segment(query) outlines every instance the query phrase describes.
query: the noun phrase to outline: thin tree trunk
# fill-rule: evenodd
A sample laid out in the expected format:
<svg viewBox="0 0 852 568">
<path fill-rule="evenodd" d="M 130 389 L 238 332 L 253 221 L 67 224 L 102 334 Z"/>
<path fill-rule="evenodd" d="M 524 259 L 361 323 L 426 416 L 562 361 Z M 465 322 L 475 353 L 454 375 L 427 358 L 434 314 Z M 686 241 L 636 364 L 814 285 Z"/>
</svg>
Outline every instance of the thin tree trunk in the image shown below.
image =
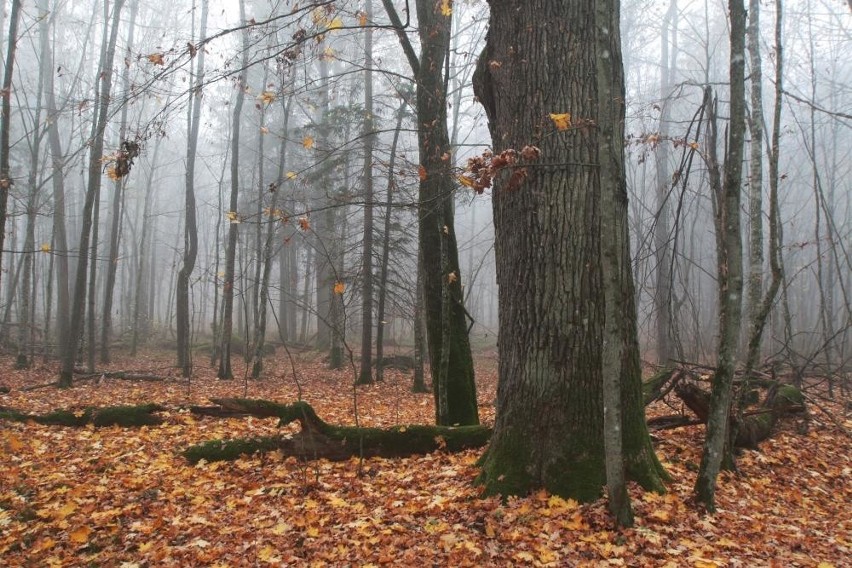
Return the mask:
<svg viewBox="0 0 852 568">
<path fill-rule="evenodd" d="M 740 223 L 740 200 L 745 122 L 745 47 L 746 13 L 742 0 L 729 0 L 730 32 L 730 119 L 726 149 L 723 186 L 715 198 L 717 202 L 716 226 L 718 259 L 719 334 L 716 369 L 711 392 L 711 408 L 708 420 L 701 462 L 695 488 L 696 500 L 710 511 L 715 511 L 715 491 L 717 478 L 727 453 L 730 408 L 732 400 L 733 378 L 741 326 L 743 281 L 742 242 Z"/>
<path fill-rule="evenodd" d="M 10 103 L 18 36 L 18 26 L 20 18 L 21 0 L 12 0 L 7 45 L 2 91 L 0 91 L 0 140 L 0 267 L 2 267 L 2 253 L 5 241 L 8 198 L 13 182 L 11 173 L 10 156 L 11 108 Z"/>
<path fill-rule="evenodd" d="M 372 369 L 373 294 L 373 260 L 374 202 L 373 150 L 375 142 L 373 109 L 373 29 L 370 25 L 373 15 L 373 0 L 365 0 L 365 17 L 368 24 L 365 28 L 365 77 L 363 134 L 364 146 L 363 180 L 364 190 L 364 224 L 362 262 L 362 317 L 360 370 L 357 381 L 358 384 L 369 384 L 373 382 Z M 379 369 L 382 361 L 377 360 Z"/>
<path fill-rule="evenodd" d="M 192 102 L 188 107 L 187 125 L 189 134 L 187 141 L 185 179 L 185 200 L 184 251 L 182 267 L 178 274 L 176 294 L 177 338 L 177 362 L 183 376 L 188 378 L 192 375 L 191 338 L 191 322 L 189 289 L 190 279 L 196 262 L 198 247 L 198 234 L 195 189 L 195 166 L 201 118 L 202 89 L 204 84 L 204 66 L 205 50 L 202 44 L 206 38 L 208 11 L 208 0 L 201 0 L 199 43 L 202 47 L 195 52 L 197 58 L 192 95 Z"/>
<path fill-rule="evenodd" d="M 388 181 L 387 185 L 382 248 L 378 289 L 378 296 L 376 332 L 376 381 L 383 381 L 383 369 L 385 317 L 387 294 L 392 220 L 393 204 L 393 194 L 396 186 L 395 179 L 395 170 L 398 141 L 404 115 L 404 109 L 407 104 L 404 100 L 397 112 L 397 122 L 391 146 L 388 167 Z M 419 288 L 415 293 L 415 305 L 420 304 Z"/>
<path fill-rule="evenodd" d="M 153 230 L 150 219 L 153 201 L 154 180 L 156 173 L 161 142 L 159 138 L 154 148 L 151 160 L 151 168 L 146 183 L 140 238 L 138 244 L 135 290 L 133 300 L 133 319 L 131 345 L 131 356 L 136 356 L 141 338 L 145 339 L 150 332 L 151 322 L 151 307 L 148 303 L 146 279 L 150 264 L 147 257 L 150 237 Z"/>
<path fill-rule="evenodd" d="M 227 240 L 223 297 L 222 344 L 220 361 L 217 377 L 223 380 L 233 379 L 233 372 L 231 366 L 231 344 L 233 329 L 234 290 L 235 278 L 235 265 L 239 223 L 238 212 L 239 182 L 239 166 L 241 115 L 245 97 L 246 79 L 246 70 L 248 63 L 249 32 L 246 28 L 243 32 L 242 47 L 242 70 L 237 81 L 238 90 L 232 118 L 231 157 L 231 189 L 228 215 L 230 220 Z M 246 22 L 244 0 L 240 0 L 239 4 L 241 25 Z"/>
<path fill-rule="evenodd" d="M 113 325 L 112 318 L 112 311 L 119 257 L 120 238 L 126 183 L 126 177 L 121 177 L 114 182 L 109 252 L 105 282 L 101 332 L 100 363 L 110 363 L 110 345 Z M 119 130 L 120 151 L 125 151 L 127 138 L 128 99 L 131 89 L 129 66 L 125 64 L 122 74 L 122 86 L 125 96 L 122 106 Z M 127 52 L 126 56 L 128 60 L 132 58 L 137 14 L 138 10 L 138 0 L 131 1 L 130 19 L 128 25 Z"/>
<path fill-rule="evenodd" d="M 88 183 L 85 197 L 79 246 L 79 256 L 76 273 L 73 304 L 70 314 L 70 323 L 61 365 L 59 384 L 63 387 L 71 387 L 73 380 L 74 361 L 83 326 L 86 284 L 92 226 L 92 214 L 101 183 L 101 158 L 103 154 L 104 137 L 108 115 L 113 73 L 112 67 L 114 59 L 120 16 L 125 0 L 117 0 L 113 6 L 112 27 L 109 42 L 105 45 L 98 76 L 100 84 L 99 105 L 88 163 Z"/>
</svg>

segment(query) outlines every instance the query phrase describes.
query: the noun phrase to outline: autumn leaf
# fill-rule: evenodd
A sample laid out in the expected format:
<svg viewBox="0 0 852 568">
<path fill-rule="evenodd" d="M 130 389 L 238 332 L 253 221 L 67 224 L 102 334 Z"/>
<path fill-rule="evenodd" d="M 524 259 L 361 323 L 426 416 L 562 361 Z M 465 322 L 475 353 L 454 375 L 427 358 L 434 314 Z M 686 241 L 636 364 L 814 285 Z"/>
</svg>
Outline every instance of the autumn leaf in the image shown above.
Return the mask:
<svg viewBox="0 0 852 568">
<path fill-rule="evenodd" d="M 164 57 L 162 53 L 153 53 L 146 56 L 147 60 L 152 63 L 156 65 L 164 65 Z"/>
<path fill-rule="evenodd" d="M 418 173 L 420 181 L 424 181 L 427 179 L 428 175 L 426 169 L 423 165 L 419 165 L 418 168 Z"/>
<path fill-rule="evenodd" d="M 571 127 L 571 113 L 551 113 L 549 116 L 558 130 L 562 131 L 566 130 Z"/>
<path fill-rule="evenodd" d="M 447 281 L 451 284 L 457 281 L 458 279 L 457 273 L 454 271 L 455 272 L 450 272 L 447 277 Z"/>
<path fill-rule="evenodd" d="M 269 133 L 270 132 L 268 127 L 264 126 L 261 126 L 260 128 L 260 132 L 265 135 Z"/>
<path fill-rule="evenodd" d="M 24 449 L 25 445 L 18 437 L 11 433 L 6 437 L 6 441 L 9 448 L 13 453 L 17 453 Z"/>
<path fill-rule="evenodd" d="M 442 16 L 448 17 L 452 15 L 452 0 L 441 0 L 440 9 Z"/>
<path fill-rule="evenodd" d="M 345 285 L 343 282 L 339 281 L 334 284 L 333 289 L 333 293 L 337 295 L 341 295 L 344 293 L 345 289 Z"/>
<path fill-rule="evenodd" d="M 333 19 L 328 23 L 328 29 L 330 30 L 334 30 L 339 29 L 343 27 L 343 23 L 341 18 L 338 17 Z"/>
<path fill-rule="evenodd" d="M 92 531 L 89 527 L 83 525 L 69 533 L 69 539 L 73 542 L 79 544 L 83 544 L 87 542 Z"/>
<path fill-rule="evenodd" d="M 309 219 L 305 216 L 298 218 L 298 222 L 299 228 L 303 231 L 308 231 L 310 228 L 310 224 Z"/>
<path fill-rule="evenodd" d="M 48 243 L 43 243 L 40 248 L 40 251 L 46 253 L 50 253 L 52 249 L 51 250 L 51 245 Z"/>
<path fill-rule="evenodd" d="M 315 141 L 313 137 L 309 136 L 305 136 L 302 141 L 302 143 L 303 147 L 307 149 L 311 149 L 314 147 Z"/>
<path fill-rule="evenodd" d="M 291 181 L 296 179 L 297 177 L 297 173 L 292 171 L 288 171 L 286 174 L 286 178 Z"/>
<path fill-rule="evenodd" d="M 363 27 L 367 25 L 368 21 L 366 13 L 362 11 L 358 11 L 356 15 L 358 18 L 358 25 Z"/>
<path fill-rule="evenodd" d="M 462 185 L 467 187 L 474 188 L 475 184 L 474 180 L 464 175 L 460 175 L 456 177 L 458 178 L 457 179 Z"/>
<path fill-rule="evenodd" d="M 237 212 L 233 211 L 229 211 L 226 213 L 226 217 L 230 223 L 231 224 L 238 224 L 241 222 L 237 213 Z"/>
<path fill-rule="evenodd" d="M 276 99 L 276 94 L 271 91 L 264 90 L 259 94 L 257 98 L 264 104 L 268 105 L 273 103 Z"/>
</svg>

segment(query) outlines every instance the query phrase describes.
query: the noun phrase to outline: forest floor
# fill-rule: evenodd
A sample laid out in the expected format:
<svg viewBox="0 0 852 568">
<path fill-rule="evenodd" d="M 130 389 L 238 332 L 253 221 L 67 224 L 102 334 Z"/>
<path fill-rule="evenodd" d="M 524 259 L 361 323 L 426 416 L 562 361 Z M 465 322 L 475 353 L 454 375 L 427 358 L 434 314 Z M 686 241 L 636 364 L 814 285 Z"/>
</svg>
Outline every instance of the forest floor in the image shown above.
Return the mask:
<svg viewBox="0 0 852 568">
<path fill-rule="evenodd" d="M 96 405 L 158 403 L 166 406 L 163 425 L 134 428 L 76 428 L 0 421 L 0 565 L 5 566 L 526 566 L 852 566 L 852 441 L 848 436 L 852 422 L 838 407 L 825 403 L 837 422 L 813 408 L 809 432 L 800 436 L 789 423 L 756 451 L 746 451 L 739 460 L 739 473 L 721 475 L 715 516 L 703 515 L 689 503 L 701 452 L 702 425 L 656 432 L 658 455 L 673 479 L 665 496 L 630 488 L 636 514 L 636 528 L 614 531 L 603 500 L 584 505 L 542 493 L 506 501 L 480 498 L 474 483 L 481 450 L 398 459 L 302 462 L 275 453 L 227 462 L 188 464 L 180 451 L 204 440 L 275 434 L 276 419 L 195 417 L 185 407 L 205 403 L 212 397 L 252 397 L 292 403 L 300 394 L 328 423 L 353 424 L 356 397 L 360 425 L 383 426 L 433 422 L 432 395 L 410 393 L 410 374 L 388 370 L 383 384 L 352 389 L 353 370 L 328 371 L 320 360 L 303 355 L 295 361 L 295 378 L 289 361 L 282 356 L 268 363 L 268 379 L 216 381 L 215 370 L 200 365 L 191 383 L 176 378 L 158 383 L 107 379 L 79 381 L 71 390 L 47 387 L 23 393 L 22 388 L 56 380 L 55 365 L 13 372 L 11 358 L 0 358 L 0 384 L 12 389 L 0 397 L 0 405 L 34 413 Z M 493 424 L 497 369 L 492 357 L 477 361 L 481 419 Z M 175 376 L 172 353 L 117 360 L 109 368 Z M 660 404 L 648 410 L 651 415 L 672 413 Z"/>
</svg>

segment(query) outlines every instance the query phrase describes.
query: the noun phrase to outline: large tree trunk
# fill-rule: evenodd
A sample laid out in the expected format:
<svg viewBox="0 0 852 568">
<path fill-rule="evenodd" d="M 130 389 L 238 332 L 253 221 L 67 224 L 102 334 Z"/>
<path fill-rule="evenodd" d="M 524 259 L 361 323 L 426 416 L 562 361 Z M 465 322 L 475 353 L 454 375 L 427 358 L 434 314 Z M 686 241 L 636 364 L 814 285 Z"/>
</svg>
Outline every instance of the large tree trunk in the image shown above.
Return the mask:
<svg viewBox="0 0 852 568">
<path fill-rule="evenodd" d="M 608 27 L 604 21 L 595 26 L 595 0 L 581 2 L 492 0 L 489 36 L 474 78 L 474 88 L 487 113 L 495 154 L 531 145 L 540 149 L 542 166 L 522 157 L 518 168 L 497 175 L 493 194 L 497 275 L 499 290 L 499 382 L 495 430 L 478 479 L 487 494 L 523 495 L 539 488 L 583 501 L 596 500 L 607 481 L 605 462 L 603 378 L 620 368 L 622 466 L 627 477 L 649 489 L 662 490 L 663 471 L 653 451 L 644 418 L 632 279 L 626 229 L 627 213 L 624 173 L 618 169 L 623 131 L 623 72 L 617 18 L 613 15 L 607 38 L 602 38 L 611 58 L 604 69 L 598 70 L 596 29 Z M 613 99 L 604 113 L 598 106 L 598 88 L 608 67 Z M 547 118 L 549 114 L 573 116 L 574 128 L 556 125 Z M 604 362 L 604 341 L 619 343 L 609 348 L 619 356 L 617 362 Z M 520 170 L 523 181 L 513 190 L 510 179 Z M 603 226 L 605 217 L 616 222 L 616 226 Z M 610 321 L 616 313 L 622 322 Z"/>
<path fill-rule="evenodd" d="M 204 69 L 205 48 L 196 50 L 197 59 L 195 73 L 195 80 L 191 96 L 192 102 L 188 107 L 187 123 L 189 135 L 187 141 L 185 178 L 185 212 L 183 264 L 178 274 L 176 294 L 177 362 L 183 377 L 191 377 L 192 370 L 189 283 L 196 262 L 198 247 L 198 238 L 195 187 L 195 167 L 198 139 L 201 120 L 201 110 L 202 88 L 204 84 Z M 208 0 L 202 0 L 201 7 L 199 41 L 201 45 L 206 37 L 208 10 Z"/>
</svg>

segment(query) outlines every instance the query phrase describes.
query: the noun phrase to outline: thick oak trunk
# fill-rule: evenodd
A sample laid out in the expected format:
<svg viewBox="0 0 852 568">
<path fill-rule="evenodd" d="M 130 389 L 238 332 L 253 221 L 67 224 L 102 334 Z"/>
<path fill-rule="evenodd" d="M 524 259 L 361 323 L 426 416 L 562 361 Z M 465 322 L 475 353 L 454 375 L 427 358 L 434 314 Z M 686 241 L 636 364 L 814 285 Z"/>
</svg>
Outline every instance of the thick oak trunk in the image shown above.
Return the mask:
<svg viewBox="0 0 852 568">
<path fill-rule="evenodd" d="M 662 490 L 663 471 L 656 458 L 645 426 L 632 284 L 626 229 L 626 193 L 621 175 L 617 187 L 601 183 L 600 164 L 613 168 L 612 155 L 600 156 L 598 90 L 594 2 L 519 1 L 493 0 L 489 34 L 474 80 L 474 88 L 488 115 L 495 155 L 504 150 L 536 146 L 542 151 L 539 162 L 519 164 L 526 169 L 526 177 L 517 189 L 507 189 L 510 172 L 497 175 L 493 194 L 500 318 L 500 359 L 496 425 L 493 440 L 482 462 L 480 480 L 487 493 L 524 494 L 539 488 L 584 501 L 597 499 L 606 480 L 604 441 L 603 369 L 620 368 L 623 462 L 627 477 L 648 488 Z M 614 328 L 606 329 L 607 298 L 621 307 L 618 326 L 620 363 L 603 366 L 603 344 Z M 619 35 L 611 33 L 610 52 L 614 88 L 623 89 Z M 574 126 L 560 130 L 550 116 L 569 114 Z M 617 123 L 607 128 L 615 137 L 623 133 L 623 121 L 616 115 Z M 607 206 L 606 217 L 618 221 L 616 226 L 602 227 L 603 206 Z M 620 290 L 605 292 L 605 286 L 620 285 Z M 604 262 L 603 253 L 613 257 Z"/>
</svg>

